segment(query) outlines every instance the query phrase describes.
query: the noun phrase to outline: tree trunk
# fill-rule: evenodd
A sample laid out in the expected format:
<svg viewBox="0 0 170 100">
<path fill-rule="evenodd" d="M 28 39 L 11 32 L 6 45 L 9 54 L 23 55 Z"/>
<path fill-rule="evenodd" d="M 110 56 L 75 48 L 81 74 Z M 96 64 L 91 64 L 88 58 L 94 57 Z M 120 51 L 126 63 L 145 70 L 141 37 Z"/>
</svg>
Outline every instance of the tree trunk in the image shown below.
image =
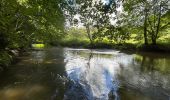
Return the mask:
<svg viewBox="0 0 170 100">
<path fill-rule="evenodd" d="M 156 43 L 157 38 L 153 36 L 152 37 L 152 45 L 157 45 L 157 41 Z"/>
<path fill-rule="evenodd" d="M 90 41 L 90 44 L 93 48 L 93 41 L 92 37 L 90 33 L 90 28 L 88 23 L 86 26 L 86 28 L 87 34 Z"/>
<path fill-rule="evenodd" d="M 158 22 L 155 35 L 153 41 L 152 39 L 152 44 L 155 44 L 156 46 L 156 42 L 159 32 L 161 19 L 161 9 L 162 5 L 160 3 L 159 13 L 158 18 Z"/>
<path fill-rule="evenodd" d="M 143 33 L 144 37 L 144 44 L 147 45 L 148 45 L 147 32 L 147 19 L 148 15 L 147 10 L 145 7 L 145 12 L 144 25 L 144 35 Z"/>
<path fill-rule="evenodd" d="M 161 11 L 162 5 L 160 3 L 158 16 L 157 23 L 157 25 L 153 34 L 151 38 L 152 38 L 152 45 L 156 45 L 157 44 L 157 40 L 159 32 L 161 19 Z M 154 22 L 154 24 L 155 24 L 155 23 Z"/>
</svg>

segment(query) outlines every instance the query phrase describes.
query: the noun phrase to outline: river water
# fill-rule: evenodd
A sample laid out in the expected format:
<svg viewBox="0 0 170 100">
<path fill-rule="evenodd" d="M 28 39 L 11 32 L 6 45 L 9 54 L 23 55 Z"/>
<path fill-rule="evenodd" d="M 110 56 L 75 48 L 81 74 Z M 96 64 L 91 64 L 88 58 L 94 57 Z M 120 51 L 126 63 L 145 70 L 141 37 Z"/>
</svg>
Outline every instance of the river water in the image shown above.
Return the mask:
<svg viewBox="0 0 170 100">
<path fill-rule="evenodd" d="M 122 52 L 114 50 L 94 49 L 92 50 L 86 49 L 58 48 L 47 48 L 49 49 L 36 50 L 25 53 L 24 55 L 18 58 L 19 60 L 15 65 L 10 66 L 8 70 L 4 72 L 0 75 L 0 100 L 170 100 L 170 54 L 148 53 L 138 53 Z"/>
</svg>

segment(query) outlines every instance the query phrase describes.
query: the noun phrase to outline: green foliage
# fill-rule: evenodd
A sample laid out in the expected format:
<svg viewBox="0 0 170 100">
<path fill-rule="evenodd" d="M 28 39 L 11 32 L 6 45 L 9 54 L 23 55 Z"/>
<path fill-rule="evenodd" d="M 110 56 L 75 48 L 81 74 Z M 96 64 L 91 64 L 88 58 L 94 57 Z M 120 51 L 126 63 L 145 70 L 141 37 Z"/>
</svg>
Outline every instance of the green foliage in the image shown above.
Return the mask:
<svg viewBox="0 0 170 100">
<path fill-rule="evenodd" d="M 93 36 L 95 39 L 104 40 L 102 39 L 107 38 L 111 43 L 114 42 L 118 44 L 126 43 L 124 42 L 130 38 L 130 33 L 129 33 L 127 28 L 125 27 L 115 27 L 112 25 L 108 26 L 110 27 L 106 27 L 98 30 L 98 32 L 94 33 Z"/>
<path fill-rule="evenodd" d="M 169 43 L 170 39 L 169 35 L 170 23 L 170 12 L 165 6 L 167 0 L 150 0 L 152 1 L 144 0 L 133 0 L 119 1 L 111 2 L 104 4 L 101 0 L 97 1 L 91 0 L 78 0 L 75 2 L 68 0 L 69 1 L 57 0 L 0 0 L 0 49 L 10 48 L 11 49 L 30 47 L 32 43 L 37 43 L 64 44 L 69 43 L 72 45 L 88 45 L 94 42 L 94 46 L 97 44 L 101 45 L 116 44 L 120 45 L 128 43 L 135 44 L 142 44 L 145 37 L 148 39 L 149 43 L 159 42 L 160 43 Z M 68 30 L 64 30 L 64 23 L 66 17 L 70 21 L 71 25 L 80 24 L 79 20 L 82 22 L 84 29 L 77 28 L 73 28 L 69 27 Z M 123 6 L 123 14 L 116 10 L 122 2 Z M 115 18 L 116 22 L 115 24 L 112 24 L 110 20 L 113 18 Z M 81 19 L 76 19 L 73 16 L 79 14 Z M 115 15 L 117 17 L 111 17 L 111 15 Z M 146 36 L 143 35 L 146 31 Z"/>
<path fill-rule="evenodd" d="M 108 4 L 103 3 L 103 1 L 101 0 L 96 1 L 92 0 L 77 0 L 76 4 L 75 2 L 71 2 L 71 3 L 72 4 L 68 5 L 74 9 L 71 9 L 71 10 L 67 8 L 69 10 L 66 10 L 70 13 L 69 17 L 70 15 L 69 19 L 71 24 L 73 23 L 75 24 L 79 24 L 73 17 L 74 15 L 79 14 L 80 16 L 81 23 L 83 23 L 83 25 L 86 29 L 86 33 L 90 41 L 90 42 L 92 46 L 94 41 L 93 30 L 95 28 L 97 28 L 97 30 L 101 29 L 104 26 L 108 24 L 109 24 L 109 16 L 107 16 L 115 11 L 115 2 L 114 2 L 111 0 L 110 1 Z"/>
<path fill-rule="evenodd" d="M 71 46 L 76 47 L 85 46 L 89 45 L 90 40 L 89 42 L 88 37 L 86 33 L 86 29 L 82 28 L 79 28 L 79 29 L 72 27 L 74 28 L 70 28 L 70 29 L 66 31 L 66 33 L 65 37 L 61 40 L 57 42 L 53 42 L 52 44 L 57 45 L 67 46 Z M 54 44 L 57 43 L 59 44 Z"/>
<path fill-rule="evenodd" d="M 124 9 L 127 13 L 128 14 L 127 17 L 129 21 L 131 24 L 132 25 L 137 26 L 133 28 L 136 28 L 141 27 L 141 28 L 143 31 L 143 37 L 145 40 L 145 42 L 149 41 L 152 44 L 156 45 L 159 38 L 159 37 L 163 36 L 166 30 L 169 29 L 170 25 L 170 21 L 168 20 L 169 12 L 168 7 L 167 9 L 167 4 L 168 0 L 149 0 L 151 1 L 145 0 L 126 0 L 123 4 Z"/>
<path fill-rule="evenodd" d="M 49 37 L 61 37 L 60 30 L 63 30 L 64 24 L 64 18 L 61 9 L 58 5 L 62 2 L 59 0 L 0 0 L 0 37 L 1 35 L 0 42 L 2 43 L 0 47 L 3 49 L 7 47 L 10 48 L 22 48 L 27 47 L 34 41 L 39 40 L 48 41 L 52 39 Z"/>
<path fill-rule="evenodd" d="M 5 66 L 6 67 L 10 64 L 12 60 L 12 56 L 8 54 L 8 53 L 4 51 L 0 51 L 0 67 L 4 67 Z"/>
</svg>

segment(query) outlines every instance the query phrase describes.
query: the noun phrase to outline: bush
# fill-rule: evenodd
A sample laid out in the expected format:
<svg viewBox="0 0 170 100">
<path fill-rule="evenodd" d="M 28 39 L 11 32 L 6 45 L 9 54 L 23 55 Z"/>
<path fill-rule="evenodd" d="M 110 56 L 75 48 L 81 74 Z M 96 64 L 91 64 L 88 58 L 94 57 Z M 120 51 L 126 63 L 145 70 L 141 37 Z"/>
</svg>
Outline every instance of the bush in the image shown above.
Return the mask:
<svg viewBox="0 0 170 100">
<path fill-rule="evenodd" d="M 2 70 L 10 65 L 12 61 L 12 56 L 6 51 L 0 51 L 0 71 L 2 71 Z"/>
</svg>

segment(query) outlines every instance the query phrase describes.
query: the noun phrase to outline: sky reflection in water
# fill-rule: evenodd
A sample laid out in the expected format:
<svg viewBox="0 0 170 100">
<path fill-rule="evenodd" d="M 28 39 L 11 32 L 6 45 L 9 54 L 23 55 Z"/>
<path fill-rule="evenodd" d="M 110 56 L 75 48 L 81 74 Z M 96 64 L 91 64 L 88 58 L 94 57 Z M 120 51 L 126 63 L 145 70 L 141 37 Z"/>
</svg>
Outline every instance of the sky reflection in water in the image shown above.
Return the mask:
<svg viewBox="0 0 170 100">
<path fill-rule="evenodd" d="M 78 54 L 80 53 L 75 50 L 68 50 L 65 54 L 65 62 L 67 62 L 66 66 L 65 66 L 67 73 L 68 77 L 74 82 L 70 89 L 69 88 L 65 95 L 73 95 L 77 97 L 74 97 L 78 99 L 83 98 L 85 98 L 89 100 L 99 99 L 103 100 L 107 100 L 110 98 L 107 96 L 114 96 L 115 100 L 119 100 L 119 98 L 117 94 L 118 87 L 118 83 L 119 83 L 116 76 L 119 71 L 119 63 L 113 61 L 112 56 L 114 56 L 113 52 L 105 52 L 93 51 L 86 52 L 86 54 L 84 55 Z M 83 96 L 85 92 L 85 97 L 80 97 L 80 95 L 74 95 L 74 92 L 83 92 Z M 107 56 L 106 57 L 102 57 L 98 54 L 107 54 Z M 82 89 L 80 91 L 76 91 L 76 88 Z M 108 55 L 110 53 L 109 57 Z"/>
<path fill-rule="evenodd" d="M 107 100 L 111 98 L 115 100 L 124 100 L 121 98 L 126 98 L 126 100 L 133 100 L 126 97 L 120 97 L 123 95 L 119 93 L 121 87 L 126 87 L 128 92 L 129 89 L 134 91 L 137 90 L 136 92 L 145 94 L 145 97 L 144 95 L 142 96 L 144 100 L 151 100 L 153 99 L 158 100 L 160 99 L 165 100 L 170 97 L 169 96 L 169 92 L 170 81 L 169 83 L 170 77 L 169 79 L 170 74 L 166 73 L 167 74 L 162 74 L 160 69 L 155 69 L 161 65 L 163 65 L 159 68 L 168 68 L 167 66 L 169 62 L 169 59 L 166 59 L 163 64 L 157 62 L 160 61 L 160 62 L 165 59 L 164 58 L 154 59 L 156 58 L 149 58 L 145 59 L 145 56 L 140 56 L 135 54 L 131 54 L 119 53 L 118 51 L 108 50 L 100 51 L 102 50 L 92 50 L 92 51 L 85 49 L 70 49 L 66 48 L 64 52 L 65 52 L 65 61 L 66 65 L 65 67 L 67 75 L 67 76 L 72 82 L 68 88 L 65 94 L 65 100 L 79 100 Z M 143 100 L 138 98 L 137 99 L 134 95 L 133 99 L 135 98 L 138 100 Z M 154 60 L 153 64 L 152 60 Z M 164 91 L 164 89 L 166 90 L 168 91 Z M 128 94 L 129 95 L 127 91 L 126 94 Z M 154 67 L 152 68 L 149 67 Z"/>
<path fill-rule="evenodd" d="M 35 51 L 31 51 L 29 56 L 24 56 L 19 59 L 23 59 L 15 65 L 11 65 L 7 71 L 0 77 L 0 100 L 170 100 L 170 55 L 166 54 L 152 53 L 142 53 L 138 54 L 120 53 L 119 51 L 109 50 L 95 50 L 81 49 L 59 48 L 50 48 L 48 49 Z"/>
</svg>

